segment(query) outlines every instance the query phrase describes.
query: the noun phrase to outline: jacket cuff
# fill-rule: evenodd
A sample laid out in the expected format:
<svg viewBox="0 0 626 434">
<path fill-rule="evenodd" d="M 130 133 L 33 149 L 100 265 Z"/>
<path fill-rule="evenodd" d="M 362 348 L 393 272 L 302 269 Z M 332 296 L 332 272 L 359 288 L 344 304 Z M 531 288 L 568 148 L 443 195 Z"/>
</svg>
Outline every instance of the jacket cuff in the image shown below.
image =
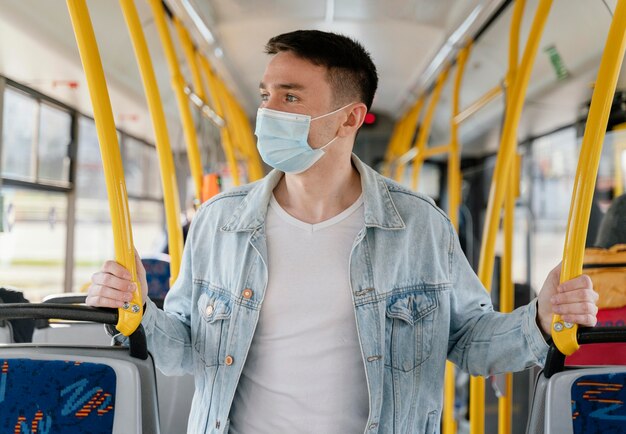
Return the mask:
<svg viewBox="0 0 626 434">
<path fill-rule="evenodd" d="M 523 332 L 529 344 L 531 350 L 537 359 L 537 363 L 542 366 L 544 365 L 549 347 L 545 339 L 542 331 L 537 324 L 537 298 L 533 299 L 527 307 L 527 318 L 523 325 Z"/>
</svg>

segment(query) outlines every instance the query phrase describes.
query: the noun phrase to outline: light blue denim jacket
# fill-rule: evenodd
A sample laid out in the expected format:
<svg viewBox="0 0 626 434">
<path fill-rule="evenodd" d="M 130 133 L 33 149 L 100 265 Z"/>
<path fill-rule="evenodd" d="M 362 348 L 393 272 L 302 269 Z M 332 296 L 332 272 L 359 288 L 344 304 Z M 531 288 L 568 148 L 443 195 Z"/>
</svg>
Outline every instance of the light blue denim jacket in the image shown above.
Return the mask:
<svg viewBox="0 0 626 434">
<path fill-rule="evenodd" d="M 369 393 L 369 417 L 363 433 L 439 433 L 445 358 L 472 374 L 483 375 L 520 370 L 544 362 L 547 346 L 536 323 L 536 301 L 509 314 L 494 312 L 488 295 L 466 260 L 450 222 L 431 200 L 381 176 L 353 156 L 353 162 L 360 174 L 364 197 L 364 226 L 354 241 L 350 259 L 350 278 L 355 315 Z M 158 367 L 167 374 L 194 373 L 196 390 L 190 415 L 188 433 L 228 433 L 230 407 L 255 331 L 268 279 L 267 254 L 264 222 L 271 194 L 283 173 L 274 170 L 262 180 L 219 195 L 202 205 L 195 217 L 186 242 L 180 275 L 165 300 L 164 313 L 149 300 L 142 323 L 147 333 L 149 348 Z"/>
</svg>

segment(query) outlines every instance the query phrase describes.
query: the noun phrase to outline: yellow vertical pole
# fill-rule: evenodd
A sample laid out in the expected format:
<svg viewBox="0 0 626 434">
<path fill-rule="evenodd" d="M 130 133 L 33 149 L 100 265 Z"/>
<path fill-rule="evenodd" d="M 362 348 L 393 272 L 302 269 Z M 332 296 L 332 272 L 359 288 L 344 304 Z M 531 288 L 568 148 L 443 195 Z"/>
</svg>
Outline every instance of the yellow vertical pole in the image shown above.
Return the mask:
<svg viewBox="0 0 626 434">
<path fill-rule="evenodd" d="M 241 152 L 243 143 L 246 140 L 242 138 L 242 132 L 236 118 L 233 113 L 232 102 L 231 98 L 222 80 L 216 77 L 215 81 L 218 94 L 222 101 L 222 104 L 227 122 L 227 126 L 233 147 L 234 150 Z M 239 185 L 240 183 L 238 166 L 235 163 L 232 173 L 233 181 L 235 185 Z"/>
<path fill-rule="evenodd" d="M 522 160 L 518 158 L 518 163 L 513 166 L 514 170 L 509 171 L 509 179 L 507 183 L 504 207 L 503 227 L 504 233 L 504 246 L 501 263 L 500 302 L 500 312 L 512 312 L 514 305 L 514 288 L 512 274 L 513 247 L 515 199 L 518 195 L 519 179 L 519 165 Z M 512 89 L 516 78 L 519 57 L 519 43 L 521 23 L 525 6 L 525 0 L 516 0 L 510 28 L 509 43 L 508 68 L 506 82 L 507 96 Z M 505 380 L 503 394 L 498 400 L 498 434 L 511 434 L 512 414 L 513 378 L 512 373 L 504 373 Z M 507 97 L 507 111 L 513 102 Z M 512 143 L 507 145 L 517 149 L 517 143 Z"/>
<path fill-rule="evenodd" d="M 423 153 L 426 149 L 435 110 L 439 100 L 442 90 L 447 78 L 449 70 L 449 66 L 446 66 L 437 79 L 434 90 L 433 90 L 425 116 L 419 131 L 414 147 L 417 147 L 417 153 L 413 160 L 412 177 L 412 182 L 411 186 L 413 190 L 417 190 L 417 186 L 422 165 L 424 161 Z"/>
<path fill-rule="evenodd" d="M 81 59 L 84 69 L 94 112 L 94 116 L 101 153 L 109 202 L 114 239 L 115 259 L 129 271 L 138 289 L 133 293 L 132 300 L 119 310 L 119 320 L 116 328 L 127 337 L 134 332 L 141 322 L 143 310 L 142 294 L 137 274 L 126 186 L 116 129 L 102 65 L 88 10 L 84 0 L 66 0 Z"/>
<path fill-rule="evenodd" d="M 471 45 L 469 44 L 460 51 L 457 58 L 457 65 L 453 91 L 452 108 L 450 128 L 450 147 L 448 165 L 448 211 L 451 222 L 458 232 L 458 212 L 460 204 L 460 149 L 458 135 L 458 123 L 454 120 L 460 109 L 460 95 L 461 85 L 466 63 Z M 444 381 L 444 402 L 442 424 L 442 434 L 454 434 L 457 430 L 454 414 L 455 384 L 455 365 L 447 360 Z"/>
<path fill-rule="evenodd" d="M 617 136 L 613 143 L 614 143 L 614 197 L 620 197 L 624 192 L 623 162 L 622 158 L 623 154 L 626 150 L 626 128 L 626 123 L 623 123 L 616 126 L 613 130 L 618 131 Z"/>
<path fill-rule="evenodd" d="M 505 313 L 512 312 L 514 305 L 514 286 L 512 276 L 513 242 L 515 201 L 519 194 L 519 177 L 521 161 L 521 156 L 518 155 L 512 170 L 508 181 L 504 207 L 503 230 L 504 228 L 504 246 L 501 263 L 500 288 L 500 311 Z M 511 433 L 512 409 L 513 377 L 511 373 L 506 373 L 503 394 L 498 400 L 498 430 L 499 434 L 507 434 Z"/>
<path fill-rule="evenodd" d="M 484 225 L 478 275 L 485 288 L 490 291 L 492 281 L 493 268 L 495 257 L 495 244 L 509 173 L 515 152 L 518 127 L 521 115 L 524 99 L 542 32 L 546 22 L 553 0 L 540 0 L 535 14 L 522 59 L 515 78 L 511 91 L 507 96 L 508 101 L 501 142 L 498 153 L 490 190 L 486 219 Z M 470 377 L 470 434 L 484 434 L 484 377 Z"/>
<path fill-rule="evenodd" d="M 225 122 L 225 126 L 221 127 L 220 132 L 222 144 L 229 168 L 236 186 L 238 184 L 238 167 L 231 135 L 229 129 L 230 120 L 225 115 L 225 103 L 222 99 L 221 93 L 217 83 L 218 79 L 213 72 L 208 61 L 205 56 L 199 55 L 200 66 L 208 85 L 210 97 L 213 102 L 213 106 L 216 112 Z"/>
<path fill-rule="evenodd" d="M 382 175 L 386 177 L 391 176 L 391 168 L 392 162 L 396 155 L 395 150 L 397 146 L 396 143 L 399 139 L 404 123 L 406 119 L 407 113 L 405 113 L 395 124 L 386 150 L 382 170 Z"/>
<path fill-rule="evenodd" d="M 165 116 L 158 87 L 146 41 L 135 5 L 134 0 L 119 0 L 128 27 L 139 68 L 151 118 L 160 168 L 164 199 L 165 212 L 168 240 L 168 249 L 170 257 L 170 287 L 176 280 L 180 269 L 183 247 L 183 238 L 180 217 L 180 205 L 177 186 L 175 168 L 173 160 Z"/>
<path fill-rule="evenodd" d="M 609 115 L 626 46 L 626 0 L 618 0 L 609 30 L 594 89 L 581 148 L 574 185 L 564 248 L 561 276 L 561 282 L 572 279 L 581 274 L 589 219 L 598 168 Z M 564 322 L 560 315 L 554 315 L 552 323 L 552 335 L 554 342 L 562 354 L 569 355 L 576 351 L 579 347 L 576 334 L 578 325 Z"/>
<path fill-rule="evenodd" d="M 415 131 L 418 125 L 418 120 L 424 105 L 425 98 L 423 94 L 416 102 L 415 104 L 409 112 L 404 126 L 403 126 L 397 147 L 398 149 L 396 156 L 400 156 L 403 155 L 410 150 L 413 137 L 415 135 Z M 406 163 L 398 163 L 395 168 L 394 179 L 400 183 L 402 179 L 405 171 Z"/>
<path fill-rule="evenodd" d="M 200 203 L 202 187 L 202 179 L 203 171 L 198 142 L 193 119 L 187 96 L 184 91 L 185 83 L 177 61 L 177 57 L 165 17 L 165 12 L 161 0 L 148 0 L 155 22 L 161 43 L 163 47 L 170 75 L 171 85 L 175 95 L 181 119 L 186 146 L 187 153 L 195 192 L 196 204 Z"/>
<path fill-rule="evenodd" d="M 194 89 L 195 94 L 206 104 L 206 95 L 196 57 L 195 50 L 191 39 L 183 24 L 178 17 L 174 17 L 173 22 L 180 41 L 187 64 L 189 67 L 191 72 Z"/>
<path fill-rule="evenodd" d="M 262 178 L 264 175 L 262 167 L 260 155 L 256 147 L 256 142 L 249 122 L 241 105 L 235 101 L 235 112 L 238 119 L 238 122 L 242 129 L 244 140 L 245 138 L 245 146 L 248 157 L 249 177 L 249 181 L 255 181 Z"/>
</svg>

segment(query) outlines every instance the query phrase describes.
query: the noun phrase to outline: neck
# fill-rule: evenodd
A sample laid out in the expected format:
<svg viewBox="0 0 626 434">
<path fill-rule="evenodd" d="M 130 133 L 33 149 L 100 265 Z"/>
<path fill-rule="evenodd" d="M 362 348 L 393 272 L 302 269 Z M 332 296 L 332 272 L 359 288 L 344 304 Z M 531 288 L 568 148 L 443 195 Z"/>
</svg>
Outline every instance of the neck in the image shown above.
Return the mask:
<svg viewBox="0 0 626 434">
<path fill-rule="evenodd" d="M 320 223 L 337 215 L 349 207 L 357 200 L 361 193 L 360 175 L 352 163 L 350 155 L 334 155 L 330 152 L 304 173 L 296 175 L 286 173 L 274 190 L 274 194 L 278 202 L 284 210 L 299 220 L 312 224 Z"/>
</svg>

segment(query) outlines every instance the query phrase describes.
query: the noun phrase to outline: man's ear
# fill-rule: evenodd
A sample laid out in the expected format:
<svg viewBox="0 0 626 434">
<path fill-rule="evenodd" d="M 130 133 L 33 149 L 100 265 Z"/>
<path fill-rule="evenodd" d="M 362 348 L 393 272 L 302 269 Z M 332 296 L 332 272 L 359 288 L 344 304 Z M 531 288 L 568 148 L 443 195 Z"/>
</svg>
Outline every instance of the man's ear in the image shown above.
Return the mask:
<svg viewBox="0 0 626 434">
<path fill-rule="evenodd" d="M 355 134 L 364 122 L 365 116 L 367 112 L 367 108 L 365 104 L 361 103 L 357 103 L 352 106 L 347 118 L 340 128 L 338 132 L 338 136 L 342 137 L 346 137 Z"/>
</svg>

